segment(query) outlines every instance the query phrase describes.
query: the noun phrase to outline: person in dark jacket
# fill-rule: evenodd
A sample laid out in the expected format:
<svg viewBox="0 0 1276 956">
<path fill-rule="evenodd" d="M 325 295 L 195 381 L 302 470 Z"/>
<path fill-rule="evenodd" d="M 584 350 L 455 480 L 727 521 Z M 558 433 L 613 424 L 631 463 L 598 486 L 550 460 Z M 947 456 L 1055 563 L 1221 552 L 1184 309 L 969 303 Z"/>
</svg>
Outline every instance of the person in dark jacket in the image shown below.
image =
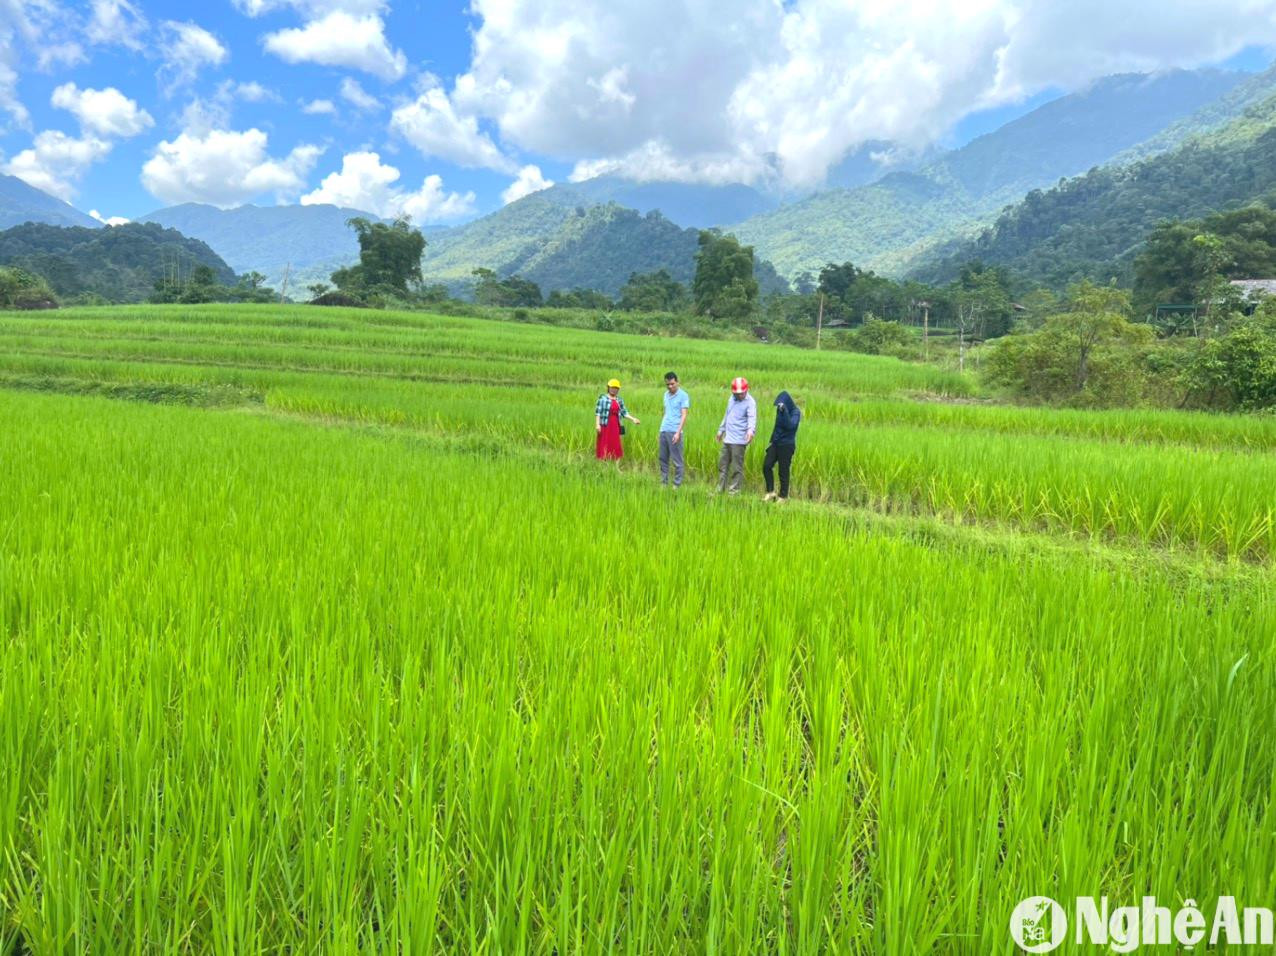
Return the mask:
<svg viewBox="0 0 1276 956">
<path fill-rule="evenodd" d="M 775 400 L 776 416 L 775 422 L 763 464 L 764 478 L 767 491 L 763 500 L 787 500 L 789 492 L 791 463 L 796 447 L 796 436 L 801 418 L 801 412 L 787 391 L 782 391 Z M 773 469 L 779 464 L 779 494 L 775 494 Z"/>
</svg>

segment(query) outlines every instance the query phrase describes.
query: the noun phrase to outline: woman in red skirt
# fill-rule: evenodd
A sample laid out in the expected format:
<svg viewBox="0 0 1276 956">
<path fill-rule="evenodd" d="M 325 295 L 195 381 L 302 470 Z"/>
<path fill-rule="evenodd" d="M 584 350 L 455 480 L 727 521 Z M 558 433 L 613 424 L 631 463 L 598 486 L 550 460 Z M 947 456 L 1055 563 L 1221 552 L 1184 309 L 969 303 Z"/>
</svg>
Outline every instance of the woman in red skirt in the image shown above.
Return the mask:
<svg viewBox="0 0 1276 956">
<path fill-rule="evenodd" d="M 621 385 L 619 380 L 613 379 L 608 382 L 607 390 L 596 402 L 596 457 L 601 460 L 619 459 L 623 457 L 623 448 L 621 440 L 622 428 L 621 421 L 627 419 L 636 425 L 640 424 L 639 420 L 629 414 L 623 400 L 618 395 Z"/>
</svg>

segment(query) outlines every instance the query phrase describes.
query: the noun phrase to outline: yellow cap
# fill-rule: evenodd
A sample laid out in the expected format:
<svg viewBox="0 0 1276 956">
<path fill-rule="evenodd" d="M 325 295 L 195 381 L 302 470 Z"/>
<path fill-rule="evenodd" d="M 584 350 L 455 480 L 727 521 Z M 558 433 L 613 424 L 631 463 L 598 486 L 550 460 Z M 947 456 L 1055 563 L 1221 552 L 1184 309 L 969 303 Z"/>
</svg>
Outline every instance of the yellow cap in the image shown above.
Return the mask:
<svg viewBox="0 0 1276 956">
<path fill-rule="evenodd" d="M 607 388 L 621 388 L 621 382 L 617 379 L 613 378 L 607 384 Z"/>
</svg>

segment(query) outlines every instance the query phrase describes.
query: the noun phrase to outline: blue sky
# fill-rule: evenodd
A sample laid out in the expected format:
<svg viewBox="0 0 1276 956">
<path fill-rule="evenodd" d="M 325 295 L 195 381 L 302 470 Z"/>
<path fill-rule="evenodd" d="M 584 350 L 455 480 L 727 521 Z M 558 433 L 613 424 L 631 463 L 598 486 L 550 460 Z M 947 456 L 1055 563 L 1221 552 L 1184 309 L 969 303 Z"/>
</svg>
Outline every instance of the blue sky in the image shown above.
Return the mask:
<svg viewBox="0 0 1276 956">
<path fill-rule="evenodd" d="M 864 141 L 891 140 L 909 148 L 964 142 L 1059 94 L 1111 73 L 1219 64 L 1252 70 L 1268 65 L 1276 38 L 1276 0 L 1180 0 L 1172 8 L 1147 0 L 1099 3 L 1095 0 L 973 0 L 961 7 L 924 0 L 611 0 L 472 0 L 471 4 L 408 0 L 212 0 L 204 4 L 130 0 L 0 0 L 0 169 L 105 217 L 134 217 L 175 202 L 336 202 L 387 215 L 406 210 L 418 221 L 457 221 L 487 211 L 550 182 L 604 173 L 705 183 L 741 181 L 769 188 L 812 189 L 841 157 Z"/>
</svg>

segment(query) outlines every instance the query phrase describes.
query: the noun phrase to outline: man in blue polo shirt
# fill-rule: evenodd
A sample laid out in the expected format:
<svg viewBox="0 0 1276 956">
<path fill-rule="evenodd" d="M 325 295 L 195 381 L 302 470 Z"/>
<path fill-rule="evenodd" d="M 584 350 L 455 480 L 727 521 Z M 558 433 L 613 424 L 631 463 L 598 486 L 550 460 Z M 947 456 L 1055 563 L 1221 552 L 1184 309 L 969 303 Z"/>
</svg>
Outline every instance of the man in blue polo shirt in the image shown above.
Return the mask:
<svg viewBox="0 0 1276 956">
<path fill-rule="evenodd" d="M 665 377 L 667 391 L 663 397 L 664 412 L 659 435 L 659 456 L 662 485 L 667 485 L 669 480 L 669 468 L 671 459 L 674 466 L 674 488 L 679 487 L 683 480 L 685 463 L 683 432 L 690 404 L 689 394 L 681 389 L 676 373 L 669 371 Z"/>
</svg>

